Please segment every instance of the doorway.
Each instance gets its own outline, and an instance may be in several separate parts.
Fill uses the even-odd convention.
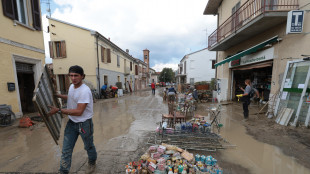
[[[17,62],[16,65],[17,77],[19,90],[21,105],[22,111],[24,114],[29,113],[36,112],[36,110],[32,101],[33,96],[33,92],[35,88],[34,74],[33,67],[35,65],[30,64],[20,63]]]
[[[270,92],[271,88],[272,70],[272,66],[266,66],[268,67],[255,68],[251,69],[239,70],[238,69],[233,71],[233,87],[232,96],[235,96],[239,94],[243,94],[244,93],[240,88],[240,87],[245,88],[245,83],[243,82],[247,79],[251,80],[252,87],[253,87],[259,91],[259,95],[262,100],[267,102],[269,99]],[[237,96],[232,99],[237,100]]]

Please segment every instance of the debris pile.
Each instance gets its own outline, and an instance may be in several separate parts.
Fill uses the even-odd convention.
[[[156,145],[150,146],[146,153],[142,155],[139,161],[131,162],[126,166],[126,174],[146,174],[150,173],[159,174],[193,174],[197,173],[206,174],[223,174],[223,169],[218,166],[216,159],[211,156],[207,156],[196,154],[195,156],[191,153],[176,146],[163,143],[160,145]]]

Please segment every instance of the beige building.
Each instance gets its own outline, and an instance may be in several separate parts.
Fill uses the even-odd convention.
[[[259,90],[261,95],[266,102],[270,99],[269,106],[274,106],[272,96],[277,94],[280,88],[287,61],[302,59],[302,55],[310,55],[310,12],[309,14],[310,7],[309,0],[247,0],[209,0],[204,12],[205,15],[217,15],[218,23],[217,29],[209,36],[208,43],[208,49],[217,52],[216,77],[218,80],[218,99],[221,101],[236,99],[235,95],[242,93],[238,86],[244,87],[244,79],[251,79],[253,86]],[[303,29],[300,33],[291,33],[287,34],[287,19],[290,10],[298,10],[303,11],[303,22],[300,15],[297,15],[298,20],[295,20],[296,24],[295,27],[301,25],[300,21],[302,21]]]
[[[141,72],[146,72],[148,65],[142,61],[132,57],[129,53],[129,50],[124,51],[108,39],[96,31],[53,18],[49,18],[49,28],[51,40],[49,43],[50,52],[50,56],[53,60],[54,73],[56,76],[59,91],[62,93],[67,93],[70,82],[67,76],[69,67],[73,65],[79,65],[83,68],[86,75],[86,81],[92,89],[96,89],[97,91],[105,84],[115,86],[117,82],[122,82],[122,88],[129,91],[129,84],[132,90],[132,91],[145,88],[145,82],[147,77]],[[143,53],[147,55],[146,60],[148,60],[149,52],[145,51]]]
[[[18,1],[14,0],[0,0],[1,7],[0,10],[0,21],[1,25],[0,34],[0,73],[1,71],[0,82],[1,85],[0,90],[0,104],[6,104],[11,106],[13,111],[19,117],[27,113],[34,112],[35,110],[32,100],[34,88],[40,77],[45,60],[43,36],[41,25],[40,0],[35,0],[31,1],[27,0],[22,0]]]
[[[159,74],[155,72],[157,71],[153,70],[155,69],[149,68],[149,72],[150,76],[149,83],[155,82],[153,83],[156,83],[154,84],[159,83],[158,76],[159,78]]]
[[[148,75],[147,70],[148,64],[143,61],[139,59],[135,59],[135,71],[136,69],[135,74],[136,72],[135,77],[135,89],[140,90],[147,88],[148,78],[149,80],[149,73]]]

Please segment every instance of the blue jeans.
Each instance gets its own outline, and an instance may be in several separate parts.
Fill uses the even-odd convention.
[[[60,164],[60,173],[69,173],[70,168],[71,166],[72,152],[79,135],[81,136],[84,143],[84,148],[87,152],[88,156],[88,162],[91,164],[95,164],[97,158],[97,154],[96,149],[93,142],[93,132],[94,132],[92,119],[89,119],[84,122],[76,123],[72,121],[69,119],[66,126],[64,136],[62,154]]]

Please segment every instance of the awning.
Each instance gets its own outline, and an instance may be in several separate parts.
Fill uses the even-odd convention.
[[[236,54],[215,64],[215,68],[216,67],[223,64],[227,63],[231,61],[239,59],[244,56],[247,55],[251,54],[264,47],[268,44],[270,44],[278,41],[278,36],[276,36],[272,38],[257,45],[250,48],[246,50]]]

